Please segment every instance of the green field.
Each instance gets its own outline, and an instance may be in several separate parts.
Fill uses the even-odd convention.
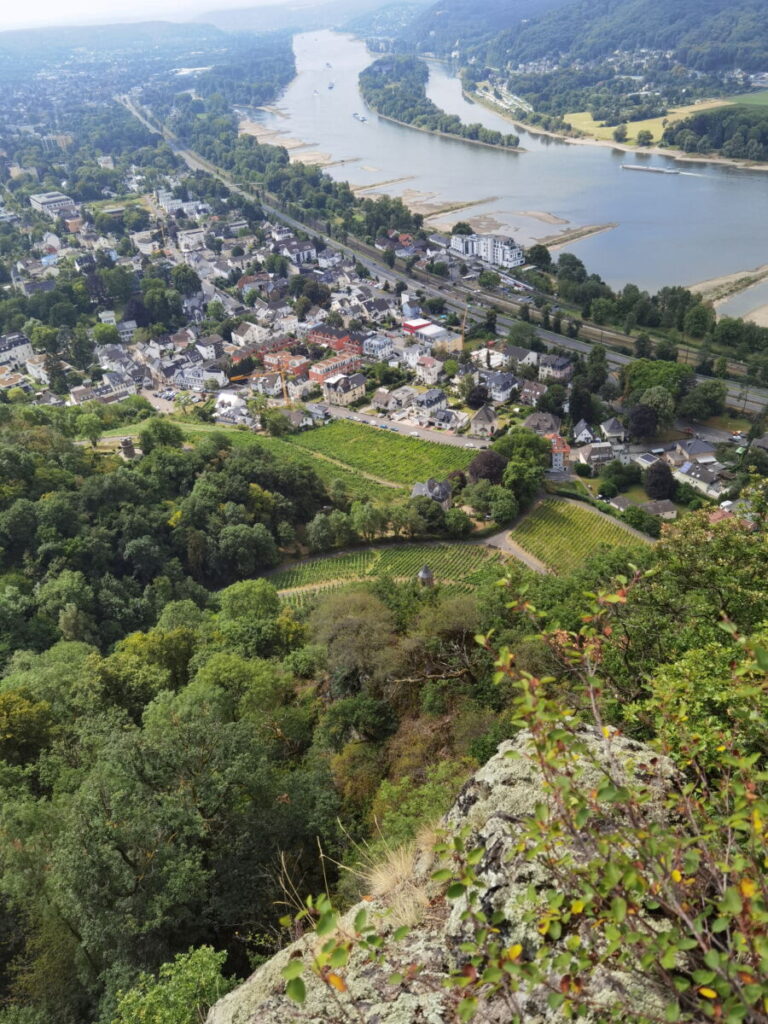
[[[309,560],[270,575],[269,580],[281,591],[303,588],[314,591],[385,576],[389,576],[399,580],[414,579],[425,564],[431,568],[437,583],[467,591],[499,577],[502,561],[498,553],[476,544],[406,544],[380,548],[370,548],[329,557]]]
[[[327,426],[294,436],[289,443],[294,446],[339,460],[348,466],[392,482],[407,485],[433,477],[442,478],[452,470],[465,468],[477,452],[454,446],[424,441],[344,420],[338,420]]]
[[[547,499],[535,508],[511,533],[511,538],[557,573],[567,573],[579,567],[602,546],[638,546],[644,542],[618,524],[586,507],[554,499]]]
[[[757,106],[768,106],[768,90],[759,90],[761,91],[752,92],[731,97],[723,101],[724,103]]]

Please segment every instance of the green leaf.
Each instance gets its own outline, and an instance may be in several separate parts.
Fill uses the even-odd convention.
[[[436,882],[442,882],[449,881],[453,876],[453,872],[449,869],[441,869],[431,874],[431,879]]]
[[[300,1004],[304,1004],[306,997],[306,988],[304,982],[299,976],[290,980],[286,987],[286,993],[290,999]]]
[[[356,932],[362,932],[366,926],[367,920],[367,912],[365,909],[361,909],[356,915],[354,921],[354,928]]]
[[[680,1019],[680,1009],[677,1003],[669,1003],[665,1009],[665,1020],[672,1024]]]
[[[316,932],[318,936],[322,936],[332,931],[336,924],[336,916],[334,912],[329,912],[321,915],[316,926]]]
[[[739,891],[736,887],[730,886],[726,891],[720,903],[720,909],[721,913],[726,913],[734,915],[738,915],[742,910],[742,901]]]
[[[348,950],[342,946],[340,946],[332,952],[329,961],[330,966],[338,968],[344,966],[348,963],[349,955]]]
[[[466,888],[464,884],[460,882],[456,882],[447,888],[446,895],[448,899],[457,899],[465,894]]]
[[[457,1009],[459,1020],[462,1022],[470,1021],[474,1016],[477,1010],[478,1004],[478,1000],[474,997],[465,997],[459,1004]]]
[[[614,919],[619,923],[623,922],[626,917],[627,911],[627,903],[621,896],[615,896],[611,902],[611,912]]]
[[[304,961],[300,958],[295,958],[290,960],[286,966],[281,971],[282,976],[287,982],[297,977],[303,973],[304,967]]]
[[[410,928],[407,926],[401,926],[394,931],[393,936],[394,941],[400,941],[406,937],[410,933]]]
[[[393,986],[397,986],[402,984],[404,977],[402,974],[396,972],[391,974],[388,978],[388,983]]]

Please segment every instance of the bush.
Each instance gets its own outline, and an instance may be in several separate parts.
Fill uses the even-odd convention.
[[[593,474],[591,466],[580,462],[576,462],[574,468],[576,475],[582,478],[591,478]]]

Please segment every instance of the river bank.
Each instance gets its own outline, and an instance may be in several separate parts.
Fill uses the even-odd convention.
[[[381,113],[374,108],[369,106],[378,118],[403,127],[430,135],[461,142],[471,145],[502,152],[521,154],[527,151],[521,147],[502,146],[450,133],[411,124]]]
[[[635,155],[654,155],[666,157],[680,163],[731,167],[740,170],[768,173],[768,162],[753,162],[731,159],[720,156],[691,155],[681,150],[664,147],[658,145],[645,147],[585,136],[575,136],[544,129],[515,118],[508,109],[491,101],[482,94],[465,90],[462,85],[462,94],[468,102],[477,103],[492,111],[519,129],[534,135],[545,137],[571,145],[600,147]]]

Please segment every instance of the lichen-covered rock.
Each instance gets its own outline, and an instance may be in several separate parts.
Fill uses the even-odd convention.
[[[300,956],[310,964],[317,939],[308,935],[284,949],[211,1009],[206,1024],[333,1024],[351,1019],[371,1024],[440,1024],[454,1020],[460,993],[441,984],[447,975],[463,962],[459,944],[466,939],[465,898],[446,902],[438,885],[429,879],[435,867],[433,855],[424,850],[416,857],[406,885],[409,898],[419,893],[423,915],[404,940],[385,942],[385,960],[375,964],[358,948],[342,973],[347,991],[338,992],[308,970],[304,974],[307,990],[306,1002],[300,1007],[287,998],[281,970],[290,959]],[[476,871],[481,883],[480,900],[484,912],[504,911],[503,940],[521,944],[530,955],[544,940],[525,919],[531,886],[535,891],[553,885],[545,864],[520,849],[520,823],[531,816],[549,793],[532,753],[530,736],[524,733],[500,746],[497,754],[466,783],[444,820],[447,832],[468,831],[468,845],[486,851]],[[616,781],[640,781],[658,796],[657,813],[662,814],[663,797],[676,773],[671,762],[641,744],[614,734],[608,744],[600,732],[584,729],[581,738],[588,754],[573,765],[589,789],[599,785],[608,764]],[[635,993],[632,978],[602,969],[590,978],[590,989],[597,1004],[608,1005]],[[544,1024],[565,1019],[549,1007],[545,988],[518,994],[516,1011],[530,1024]],[[351,934],[354,917],[363,906],[382,934],[390,934],[400,921],[393,921],[390,908],[397,901],[393,898],[368,901],[353,908],[340,922],[339,931]],[[508,1024],[512,1014],[506,1000],[485,999],[474,1020],[480,1024]],[[393,971],[404,975],[412,964],[420,966],[415,978],[403,986],[393,986],[388,980]],[[653,992],[643,989],[644,1010],[664,1011]],[[620,806],[611,809],[611,814],[622,815]]]

